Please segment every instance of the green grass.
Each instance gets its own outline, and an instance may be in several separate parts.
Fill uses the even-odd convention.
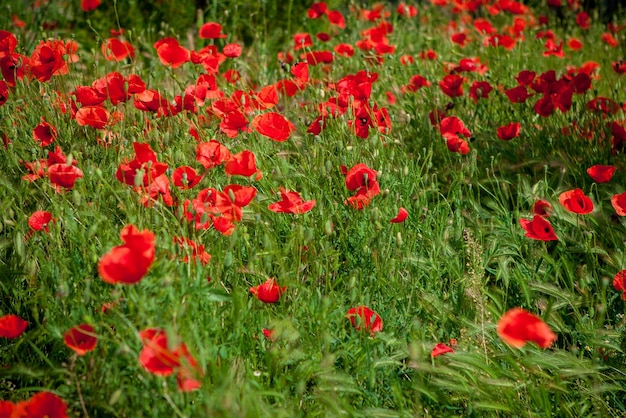
[[[624,56],[624,30],[615,34],[621,45],[610,49],[599,37],[607,30],[591,13],[592,27],[585,32],[574,24],[575,13],[567,10],[561,23],[544,7],[531,9],[534,17],[545,13],[558,40],[576,35],[586,46],[575,52],[563,47],[567,58],[542,57],[545,41],[534,39],[540,27],[527,27],[524,40],[511,51],[483,46],[481,37],[468,25],[473,41],[463,49],[451,42],[445,28],[450,18],[463,26],[461,16],[429,4],[420,4],[417,18],[404,18],[388,5],[393,32],[387,36],[397,50],[379,63],[357,47],[353,58],[336,57],[331,65],[310,66],[312,83],[293,97],[280,96],[276,111],[295,124],[296,130],[286,142],[274,142],[253,130],[229,139],[219,128],[219,120],[202,121],[198,114],[188,111],[164,118],[134,108],[133,99],[106,109],[123,113],[124,119],[109,128],[116,136],[106,148],[100,143],[101,131],[78,124],[53,103],[112,71],[137,75],[169,101],[184,92],[204,70],[188,62],[175,70],[160,64],[152,42],[175,31],[170,28],[126,28],[137,58],[119,63],[105,61],[97,45],[78,49],[79,61],[47,82],[19,80],[0,109],[0,129],[12,142],[0,151],[0,315],[17,314],[30,323],[19,339],[0,338],[0,399],[18,403],[45,389],[67,402],[69,415],[137,417],[166,416],[625,416],[626,340],[625,302],[612,285],[614,275],[626,267],[626,223],[611,207],[611,196],[625,191],[626,165],[622,149],[612,149],[609,122],[624,120],[623,110],[608,116],[586,110],[586,102],[600,95],[624,103],[624,78],[610,67]],[[289,65],[278,62],[276,52],[293,52],[293,32],[334,34],[328,45],[316,40],[314,49],[330,49],[340,42],[354,44],[362,31],[375,25],[344,8],[346,30],[331,27],[326,20],[294,16],[287,39],[235,36],[247,22],[242,17],[223,31],[231,37],[214,43],[245,42],[242,56],[222,63],[219,73],[236,68],[243,76],[235,86],[216,75],[225,97],[290,78]],[[305,133],[320,104],[337,95],[331,84],[362,69],[378,75],[369,102],[388,109],[394,127],[384,135],[371,128],[368,139],[357,138],[348,126],[349,114],[329,119],[320,136]],[[503,91],[514,86],[520,70],[555,71],[558,77],[590,60],[601,65],[592,89],[573,97],[572,109],[543,118],[532,111],[539,94],[520,104],[511,104]],[[213,230],[197,230],[182,217],[183,202],[209,186],[221,190],[230,183],[255,186],[257,193],[230,237]],[[131,223],[156,235],[156,257],[146,276],[135,286],[108,285],[98,275],[98,263],[110,249],[121,244],[120,230]],[[172,346],[183,341],[203,372],[200,390],[180,393],[174,376],[151,375],[138,360],[143,345],[138,332],[150,327],[165,329]],[[189,190],[177,190],[171,179],[172,170],[185,164],[204,172],[195,157],[198,142],[187,132],[195,125],[203,142],[217,138],[234,154],[246,149],[254,152],[262,179],[227,176],[221,166],[207,170],[201,184]],[[114,178],[119,164],[134,158],[132,142],[148,143],[169,169],[171,194],[178,203],[170,208],[160,200],[145,208],[135,190]],[[495,331],[500,316],[515,306],[539,315],[559,337],[550,349],[530,344],[519,350],[506,344]],[[58,194],[46,178],[27,183],[25,163],[45,158],[57,145],[78,164],[84,175],[71,190]],[[81,29],[89,15],[66,15],[67,25],[41,31],[45,16],[30,7],[21,17],[28,20],[25,29],[13,28],[7,16],[0,27],[16,34],[19,53],[29,56],[40,39],[71,39],[73,21]],[[381,193],[359,211],[343,203],[350,196],[340,166],[350,167],[361,162],[376,170]],[[446,107],[473,132],[468,156],[450,152],[438,130],[427,121],[430,110]],[[465,73],[464,96],[449,99],[438,87],[445,65],[476,56],[490,68],[486,74]],[[525,237],[518,219],[530,217],[536,199],[546,199],[554,208],[549,220],[560,240],[544,243]],[[63,343],[63,333],[82,322],[94,325],[98,340],[95,350],[79,357]],[[267,207],[278,200],[280,186],[317,201],[313,210],[300,216],[272,212]],[[381,316],[385,328],[374,336],[354,330],[345,315],[349,309],[365,304]],[[594,201],[595,210],[586,216],[569,213],[559,202],[560,193],[579,187]],[[263,304],[248,291],[272,276],[287,289],[277,304]],[[212,255],[209,264],[180,261],[188,253],[172,241],[176,235],[194,239]],[[43,116],[59,132],[56,141],[45,149],[34,141],[32,131]],[[618,169],[610,183],[596,184],[584,170],[595,164],[612,164]],[[29,233],[28,218],[36,209],[52,212],[50,231]],[[472,102],[467,93],[474,80],[486,80],[494,87],[489,99]],[[510,141],[498,140],[495,129],[514,120],[522,124],[521,136]],[[412,93],[400,90],[417,73],[433,84]],[[432,347],[456,339],[455,352],[432,359]],[[107,8],[92,13],[94,31],[106,27]],[[575,123],[592,130],[593,139],[562,131]],[[501,32],[514,18],[505,12],[489,19]],[[408,210],[409,218],[401,224],[389,223],[401,206]],[[419,60],[419,53],[432,47],[439,55],[435,61]],[[192,29],[196,50],[214,41],[202,41]],[[415,64],[401,65],[400,55],[413,55]],[[180,44],[191,49],[186,33],[179,33]],[[274,339],[264,338],[262,328],[274,329]],[[394,92],[398,103],[387,103],[386,92]],[[221,20],[205,10],[204,21]],[[113,301],[115,306],[103,313],[100,307]],[[246,114],[249,121],[265,110]]]

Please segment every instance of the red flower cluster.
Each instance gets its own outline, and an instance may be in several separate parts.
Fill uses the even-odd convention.
[[[235,224],[241,220],[243,216],[243,207],[247,206],[256,195],[257,191],[253,186],[227,185],[221,192],[213,188],[207,188],[200,191],[194,199],[190,200],[186,200],[183,204],[185,218],[189,221],[194,222],[195,229],[209,229],[211,226],[224,235],[230,235],[234,232]]]
[[[626,270],[623,270],[619,272],[614,276],[613,285],[615,289],[615,290],[622,293],[622,298],[625,302],[626,300]]]
[[[28,163],[25,163],[25,167],[31,172],[21,178],[25,180],[31,182],[43,177],[48,177],[49,181],[55,188],[58,193],[65,189],[72,189],[77,179],[83,177],[83,173],[77,166],[77,161],[73,159],[70,165],[67,164],[67,158],[62,151],[60,147],[56,147],[55,152],[49,151],[47,159],[43,159]]]

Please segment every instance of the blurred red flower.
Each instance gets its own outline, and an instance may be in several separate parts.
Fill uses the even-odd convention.
[[[14,407],[11,418],[67,418],[67,406],[64,400],[52,393],[44,391],[34,395],[28,400],[17,403]]]
[[[228,36],[222,33],[221,34],[222,29],[222,25],[218,23],[214,22],[208,22],[203,24],[199,30],[199,37],[203,39],[208,39],[225,38]]]
[[[9,96],[8,85],[4,80],[0,80],[0,106],[4,105],[7,101]]]
[[[619,272],[614,276],[613,285],[616,291],[621,292],[622,292],[622,299],[626,301],[626,270],[623,270]]]
[[[139,332],[139,336],[143,344],[143,347],[139,355],[139,362],[147,371],[153,374],[161,376],[167,376],[173,373],[175,369],[180,366],[180,359],[178,353],[173,350],[168,343],[168,339],[167,334],[163,330],[155,328],[149,328]]]
[[[119,283],[128,284],[133,284],[138,282],[145,276],[149,269],[155,258],[155,236],[151,231],[147,230],[140,231],[132,224],[124,227],[119,235],[125,244],[114,247],[101,258],[98,264],[98,272],[103,281],[110,284],[115,284]]]
[[[295,130],[295,126],[287,119],[279,113],[272,112],[259,115],[254,118],[251,125],[261,134],[275,141],[281,142],[287,140]]]
[[[84,12],[88,12],[93,10],[97,8],[101,4],[101,0],[81,0],[81,8]]]
[[[400,223],[404,222],[407,218],[408,216],[408,212],[405,208],[401,207],[400,207],[398,211],[398,214],[394,218],[389,221],[392,223]]]
[[[94,332],[94,327],[88,324],[80,324],[70,329],[64,333],[63,339],[66,346],[74,351],[80,356],[82,356],[95,349],[97,342],[97,336]]]
[[[121,40],[117,38],[109,38],[101,45],[101,51],[105,59],[109,61],[122,61],[129,57],[134,59],[135,51],[130,42]]]
[[[286,286],[280,287],[276,282],[276,278],[269,278],[263,283],[257,286],[249,288],[249,291],[254,295],[261,301],[267,303],[276,303],[284,292],[286,291]]]
[[[303,201],[299,193],[294,191],[289,191],[281,187],[280,192],[282,201],[273,203],[268,206],[269,210],[274,212],[296,214],[301,214],[310,211],[316,204],[315,200]]]
[[[519,221],[520,225],[526,232],[525,236],[535,240],[548,241],[559,240],[555,233],[550,223],[541,216],[536,214],[532,220],[528,220],[521,217]]]
[[[441,355],[448,353],[454,353],[453,349],[447,345],[443,343],[437,343],[431,352],[431,357],[434,358]]]
[[[190,60],[190,51],[181,46],[176,38],[167,37],[156,41],[153,45],[156,50],[158,56],[161,63],[166,66],[170,66],[172,68],[177,68]]]
[[[613,195],[611,199],[611,203],[616,212],[619,216],[626,216],[626,192],[622,192],[624,193]]]
[[[513,308],[505,313],[498,322],[497,327],[498,335],[507,343],[517,348],[521,348],[528,342],[533,342],[543,349],[550,347],[557,338],[548,325],[538,317],[528,312],[521,308]]]
[[[497,135],[499,139],[504,140],[510,140],[519,136],[521,128],[521,124],[518,122],[512,122],[507,125],[503,126],[497,128]]]
[[[616,167],[611,165],[594,165],[586,170],[587,174],[597,183],[602,183],[609,182],[615,172]]]
[[[354,307],[348,310],[346,316],[350,321],[353,327],[358,331],[362,329],[369,331],[372,337],[375,333],[383,330],[383,322],[380,316],[376,312],[365,306],[357,306],[359,307]]]
[[[13,339],[19,337],[26,329],[29,323],[20,317],[16,315],[8,314],[0,317],[0,337]]]
[[[589,197],[587,197],[581,189],[578,188],[576,189],[564,192],[559,196],[559,202],[570,212],[578,214],[587,214],[593,211],[594,207],[593,203]]]

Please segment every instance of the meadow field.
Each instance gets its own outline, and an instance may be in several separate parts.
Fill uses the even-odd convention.
[[[234,0],[191,10],[188,26],[164,22],[124,26],[145,1],[6,1],[0,9],[0,417],[333,417],[626,417],[626,14],[574,0],[543,0],[529,5],[512,0],[433,0],[417,3],[320,2],[303,5],[292,1],[272,10],[262,1],[246,21],[244,2]]]

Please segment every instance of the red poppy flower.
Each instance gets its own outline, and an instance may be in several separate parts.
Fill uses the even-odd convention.
[[[431,352],[431,357],[434,358],[441,355],[448,353],[454,353],[453,349],[447,345],[443,343],[437,343]]]
[[[353,166],[350,170],[346,172],[346,176],[345,183],[348,190],[355,190],[359,189],[363,187],[367,187],[371,185],[371,183],[376,182],[376,178],[377,172],[369,167],[364,163],[360,163]]]
[[[180,366],[177,370],[177,374],[176,378],[179,391],[184,392],[193,391],[199,389],[202,385],[201,381],[197,379],[203,375],[197,361],[189,352],[186,345],[183,343],[177,348],[176,353],[180,359]]]
[[[613,195],[611,199],[611,203],[616,212],[619,216],[626,216],[626,192],[622,193]]]
[[[469,94],[470,98],[477,104],[478,99],[488,99],[489,95],[493,89],[493,88],[488,82],[484,81],[474,81],[470,87]]]
[[[132,45],[127,41],[123,41],[119,39],[115,38],[109,38],[103,43],[101,47],[101,51],[106,60],[111,61],[122,61],[128,57],[134,58],[135,54],[135,51]]]
[[[67,189],[72,189],[74,185],[76,180],[83,177],[83,173],[79,168],[74,165],[68,165],[64,163],[58,163],[52,165],[48,167],[48,174],[50,182],[54,185],[60,187]]]
[[[313,45],[313,41],[311,35],[308,33],[296,33],[294,36],[294,50],[299,50],[305,48],[312,47]]]
[[[449,74],[442,79],[438,84],[442,91],[448,96],[452,98],[462,96],[463,94],[463,84],[464,78],[456,74]]]
[[[551,204],[545,200],[539,199],[535,201],[532,207],[531,212],[536,215],[541,215],[539,216],[545,217],[550,215],[553,209]]]
[[[30,58],[30,73],[41,82],[46,82],[54,75],[68,74],[68,67],[64,57],[67,53],[66,43],[59,40],[53,40],[51,41],[42,41],[37,45]]]
[[[198,174],[194,168],[187,166],[183,166],[175,169],[172,175],[172,178],[175,186],[181,189],[189,189],[193,187],[199,183],[203,176]]]
[[[568,39],[566,43],[568,47],[569,48],[573,51],[577,51],[584,47],[583,43],[577,38],[573,37]]]
[[[243,113],[239,110],[235,109],[224,114],[224,115],[220,123],[220,130],[226,134],[230,138],[234,138],[238,135],[240,131],[246,132],[250,132],[250,128],[248,126],[248,121]]]
[[[371,336],[374,336],[374,333],[379,332],[383,330],[383,322],[380,316],[376,312],[365,306],[358,306],[348,310],[346,316],[350,321],[353,327],[358,331],[362,329],[369,331]]]
[[[261,134],[275,141],[281,142],[287,140],[295,130],[295,126],[287,119],[279,113],[271,112],[256,116],[252,122],[253,127]]]
[[[555,233],[550,223],[541,216],[539,215],[534,215],[533,220],[528,220],[521,217],[519,221],[520,225],[526,232],[525,236],[535,240],[548,241],[559,240]]]
[[[616,167],[611,165],[594,165],[586,170],[588,175],[597,183],[602,183],[609,182],[615,172]]]
[[[199,37],[203,39],[208,39],[225,38],[228,36],[222,33],[221,34],[222,29],[222,25],[218,23],[214,22],[208,22],[203,24],[199,30]]]
[[[196,159],[204,168],[208,169],[218,165],[220,165],[231,159],[231,154],[227,148],[219,142],[215,140],[199,144],[196,153]]]
[[[418,12],[418,9],[413,5],[408,5],[401,1],[396,9],[396,12],[400,15],[405,16],[409,18],[417,16]]]
[[[626,270],[623,270],[619,272],[614,276],[613,285],[616,291],[621,292],[622,292],[622,299],[626,301]]]
[[[340,56],[348,58],[353,56],[354,54],[354,48],[349,44],[348,44],[343,43],[339,44],[334,47],[334,51]]]
[[[67,404],[59,397],[49,392],[44,391],[34,395],[28,400],[20,402],[15,405],[11,417],[14,418],[67,418]]]
[[[8,401],[0,401],[0,418],[10,418],[14,416],[13,413],[14,410],[16,405],[12,402]]]
[[[533,342],[543,349],[550,347],[557,338],[547,324],[538,317],[528,312],[521,308],[513,308],[505,313],[498,322],[497,327],[498,335],[507,343],[517,348],[521,348],[528,342]]]
[[[155,48],[160,61],[164,65],[173,68],[177,68],[190,60],[190,51],[181,46],[175,38],[168,37],[155,42],[153,46]]]
[[[521,128],[521,124],[518,122],[512,122],[507,125],[503,126],[497,128],[497,134],[499,139],[504,140],[510,140],[519,136]]]
[[[84,106],[76,112],[75,118],[78,125],[83,126],[88,126],[92,127],[96,129],[104,129],[108,124],[110,115],[108,111],[104,108],[100,106]]]
[[[178,353],[171,349],[168,341],[167,334],[162,330],[154,328],[148,328],[140,332],[139,336],[143,344],[143,347],[139,355],[139,362],[147,371],[153,374],[161,376],[167,376],[172,374],[176,368],[180,367],[180,359]]]
[[[97,337],[94,331],[94,327],[88,324],[80,324],[70,329],[64,333],[64,342],[66,346],[74,351],[80,356],[82,356],[95,349],[97,342]]]
[[[8,314],[0,317],[0,337],[12,339],[16,338],[23,334],[26,329],[29,323],[20,317],[16,315]]]
[[[404,222],[407,218],[408,216],[408,212],[405,208],[401,207],[400,207],[398,211],[398,214],[394,218],[389,221],[392,223],[400,223]]]
[[[526,87],[522,85],[509,89],[504,92],[512,103],[524,103],[528,97],[533,95],[529,94]]]
[[[409,80],[409,84],[405,86],[402,87],[403,91],[407,91],[414,92],[418,91],[420,88],[425,87],[429,87],[431,84],[426,78],[420,75],[413,75]]]
[[[324,2],[316,2],[311,5],[307,12],[307,17],[311,19],[316,19],[328,13],[328,8],[326,3]]]
[[[301,214],[310,211],[315,206],[316,202],[315,200],[303,201],[298,192],[292,191],[288,191],[281,187],[280,189],[281,201],[276,203],[271,204],[267,207],[271,211],[280,213]]]
[[[345,29],[346,25],[345,19],[342,13],[341,12],[337,10],[332,10],[334,11],[331,11],[327,14],[328,20],[330,24],[336,26],[341,29]]]
[[[52,217],[51,213],[46,211],[36,211],[30,216],[28,220],[28,224],[31,229],[35,231],[39,231],[44,230],[47,234],[49,231],[49,224],[55,221]]]
[[[471,132],[466,128],[464,124],[459,118],[453,116],[442,118],[439,126],[440,132],[446,141],[446,145],[450,151],[459,153],[465,155],[469,153],[469,147],[467,141],[459,137],[460,134],[467,138],[471,137]]]
[[[611,47],[617,47],[619,44],[619,42],[611,33],[607,32],[601,35],[601,40]]]
[[[594,205],[590,198],[585,195],[581,189],[578,188],[576,189],[564,192],[559,196],[559,202],[569,211],[578,214],[587,214],[593,211]]]
[[[286,286],[284,287],[279,286],[274,278],[270,278],[263,283],[257,286],[249,288],[249,291],[254,295],[261,301],[267,303],[276,303],[279,299],[282,294],[286,291]]]
[[[84,12],[88,12],[96,9],[101,4],[101,0],[81,0],[81,8]]]
[[[147,230],[139,231],[135,226],[131,224],[122,229],[120,236],[124,244],[119,246],[114,247],[101,258],[98,264],[98,272],[103,281],[110,284],[115,284],[119,283],[128,284],[133,284],[138,282],[145,276],[149,269],[155,258],[155,236],[151,231]]]
[[[43,147],[47,146],[56,140],[57,136],[57,131],[53,126],[46,122],[42,116],[40,123],[33,129],[33,136],[36,142],[37,142]]]
[[[263,334],[266,339],[270,341],[275,341],[276,339],[276,331],[271,329],[263,328],[262,331]]]
[[[231,58],[235,58],[240,56],[242,52],[242,47],[240,44],[234,43],[229,43],[231,44],[226,44],[223,48],[223,54],[227,57]]]
[[[259,171],[256,166],[256,159],[254,153],[248,150],[245,150],[237,154],[232,155],[230,159],[226,162],[225,167],[225,173],[229,175],[238,175],[248,177],[256,173]]]

